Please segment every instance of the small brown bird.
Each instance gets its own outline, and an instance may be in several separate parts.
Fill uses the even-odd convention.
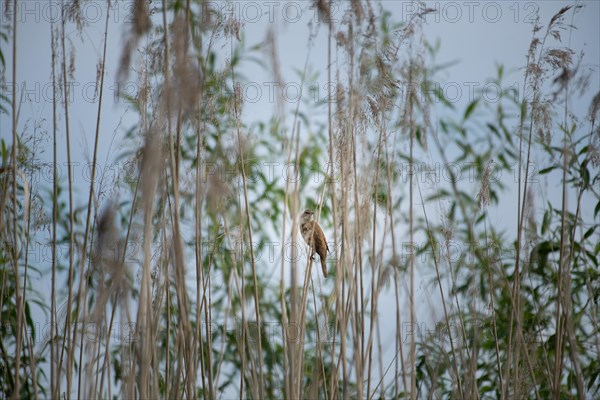
[[[314,213],[311,209],[306,209],[301,216],[300,225],[301,234],[306,243],[311,247],[311,260],[314,260],[314,253],[319,254],[322,266],[324,277],[328,276],[325,260],[329,250],[323,231],[317,222],[313,220]]]

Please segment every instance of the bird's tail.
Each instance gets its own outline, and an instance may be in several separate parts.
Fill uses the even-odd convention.
[[[328,276],[327,267],[324,259],[321,260],[321,261],[323,273],[324,277],[327,278]]]

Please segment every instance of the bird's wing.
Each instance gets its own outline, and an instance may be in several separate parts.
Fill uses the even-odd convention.
[[[325,244],[326,249],[326,253],[329,252],[329,248],[324,235],[323,231],[319,225],[317,224],[316,226],[319,231],[319,235],[322,237]]]

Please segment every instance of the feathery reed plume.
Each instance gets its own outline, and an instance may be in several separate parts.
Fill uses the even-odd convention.
[[[135,16],[131,25],[131,29],[127,36],[121,53],[121,57],[118,69],[118,76],[117,81],[119,84],[119,91],[129,73],[129,69],[131,64],[131,58],[135,51],[136,47],[140,40],[146,33],[150,31],[152,24],[150,17],[149,2],[145,0],[134,0],[134,6],[133,13]]]

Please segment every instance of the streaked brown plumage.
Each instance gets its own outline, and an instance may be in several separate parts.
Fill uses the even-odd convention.
[[[329,250],[323,231],[317,222],[312,220],[314,213],[311,209],[306,209],[301,216],[301,224],[300,226],[301,234],[306,243],[311,247],[311,259],[314,260],[314,253],[316,252],[320,257],[324,277],[328,277],[328,274],[325,260]]]

